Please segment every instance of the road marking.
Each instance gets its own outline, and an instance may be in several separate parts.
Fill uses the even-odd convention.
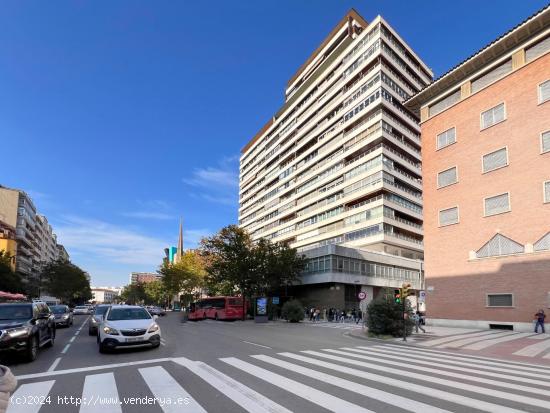
[[[430,340],[418,344],[425,347],[434,346],[445,343],[471,337],[475,337],[489,335],[496,333],[493,331],[483,331],[481,332],[464,334],[460,335],[449,336],[438,339]]]
[[[235,380],[221,372],[202,362],[196,362],[182,357],[173,360],[174,362],[187,368],[223,394],[228,397],[247,411],[253,413],[291,413],[289,410],[262,395],[254,390]]]
[[[451,380],[444,379],[439,377],[434,377],[408,371],[404,372],[403,370],[380,365],[353,360],[346,358],[318,352],[319,351],[301,351],[304,353],[341,362],[355,365],[392,374],[406,375],[407,377],[416,379],[434,384],[443,385],[456,389],[460,389],[481,394],[485,396],[490,396],[544,408],[550,409],[550,401],[533,399],[534,398],[519,395],[511,394],[507,392],[477,386]],[[507,411],[505,406],[498,406],[498,410],[490,410],[496,413]],[[479,405],[482,401],[476,401]],[[339,367],[337,364],[333,366]],[[513,409],[510,411],[518,411]]]
[[[221,358],[220,360],[232,366],[289,392],[303,398],[328,410],[340,413],[373,413],[372,411],[321,391],[293,380],[233,357],[228,358]]]
[[[69,343],[75,342],[74,341],[76,338],[76,336],[74,336],[69,340]]]
[[[46,381],[21,385],[12,396],[7,408],[7,413],[37,413],[43,405],[37,402],[33,403],[28,400],[44,400],[49,393],[56,380],[52,380],[50,381]]]
[[[260,347],[266,348],[268,349],[272,349],[272,347],[267,346],[251,342],[247,341],[242,340],[244,341],[243,342],[248,344]]]
[[[461,347],[465,345],[481,341],[488,340],[511,335],[516,334],[512,332],[500,332],[484,336],[474,337],[462,339],[439,345],[434,348],[456,348]]]
[[[412,362],[417,363],[434,365],[438,365],[443,367],[465,372],[469,371],[494,377],[503,376],[512,378],[513,373],[513,380],[537,385],[550,386],[550,382],[547,381],[548,374],[535,374],[527,372],[514,370],[510,367],[506,366],[502,368],[487,366],[472,365],[471,363],[456,361],[450,361],[446,359],[432,355],[423,356],[418,354],[402,353],[389,350],[374,349],[370,350],[350,349],[351,351],[370,354],[379,357],[392,358],[402,360],[404,355]],[[538,380],[522,377],[518,375],[525,375],[531,377],[538,377],[545,380]],[[504,375],[492,371],[508,373]],[[428,360],[428,362],[424,362],[421,360]],[[470,368],[460,367],[461,366],[471,367]],[[482,368],[486,370],[475,370]]]
[[[348,351],[333,350],[325,349],[324,351],[376,362],[392,365],[396,365],[396,361],[387,360],[383,360],[379,357],[384,357],[392,359],[398,359],[397,364],[404,366],[405,368],[435,374],[482,383],[514,390],[519,390],[531,393],[550,396],[550,390],[542,389],[539,387],[532,387],[521,385],[517,383],[511,383],[464,374],[442,370],[446,368],[456,369],[462,371],[510,380],[522,381],[539,386],[550,386],[550,383],[539,380],[533,380],[519,377],[517,378],[510,375],[486,372],[479,370],[449,366],[443,363],[433,363],[414,360],[408,360],[433,367],[425,367],[414,365],[410,363],[402,364],[403,358],[398,356],[390,356],[373,353],[369,356],[363,353],[370,353],[364,350],[362,354],[352,354],[348,350],[361,352],[358,350],[343,348]]]
[[[531,357],[533,357],[541,353],[547,349],[550,348],[550,340],[544,340],[532,345],[527,346],[513,353],[515,355]]]
[[[71,344],[70,343],[66,345],[61,352],[61,354],[65,354],[68,350]]]
[[[476,343],[463,347],[464,349],[475,350],[481,350],[494,345],[501,343],[515,340],[527,337],[533,334],[531,333],[519,333],[508,336],[486,340]]]
[[[62,370],[29,374],[24,375],[16,376],[17,380],[25,380],[43,377],[54,376],[83,372],[117,368],[143,364],[158,363],[166,362],[172,360],[172,358],[160,358],[156,359],[153,359],[119,363],[105,365],[86,367]]]
[[[425,412],[429,413],[442,412],[448,412],[448,410],[441,409],[424,403],[413,400],[391,393],[327,374],[278,359],[264,355],[255,355],[251,357],[277,366],[329,384],[335,386],[348,390],[376,400],[414,412],[421,413]]]
[[[54,371],[57,366],[59,363],[61,359],[61,357],[57,357],[47,371],[50,372],[50,371]]]
[[[160,406],[164,413],[190,412],[197,413],[207,413],[191,395],[182,387],[178,383],[165,369],[159,366],[154,367],[140,368],[139,371],[144,380],[151,391],[154,397],[160,400],[177,400],[180,398],[188,403],[182,404],[165,404]]]
[[[375,348],[390,348],[401,351],[409,351],[424,354],[436,354],[443,358],[464,360],[476,364],[496,365],[500,366],[504,365],[508,365],[515,368],[531,371],[541,372],[546,374],[550,373],[550,366],[548,367],[535,364],[516,361],[501,360],[496,358],[477,356],[466,354],[459,355],[461,354],[454,352],[452,352],[419,348],[420,347],[398,345],[389,343],[382,346],[377,346],[369,347],[359,346],[359,348],[364,348],[368,349]]]
[[[167,345],[166,344],[166,342],[164,338],[161,338],[160,340],[160,344],[163,346]]]
[[[79,411],[81,413],[121,413],[122,411],[115,379],[113,373],[104,373],[102,374],[87,375],[85,378],[82,394],[82,404]]]

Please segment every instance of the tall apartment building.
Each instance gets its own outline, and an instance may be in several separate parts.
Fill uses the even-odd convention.
[[[35,206],[31,198],[24,191],[0,186],[0,221],[15,229],[16,251],[16,270],[25,276],[27,281],[32,277],[37,277],[44,265],[59,258],[60,251],[66,253],[64,247],[57,244],[57,238],[48,222],[46,217],[38,214]]]
[[[162,277],[162,275],[157,273],[139,272],[132,272],[130,275],[129,280],[129,284],[147,283],[160,280]]]
[[[530,331],[535,311],[550,308],[550,5],[460,63],[405,103],[409,108],[421,113],[422,147],[424,187],[424,234],[428,316],[433,323],[485,327],[491,326]]]
[[[323,306],[357,307],[357,292],[365,290],[369,301],[383,287],[400,287],[404,281],[412,282],[416,289],[421,288],[423,258],[421,143],[417,116],[403,106],[402,102],[428,85],[432,79],[432,72],[380,15],[368,24],[355,10],[351,10],[341,21],[288,82],[285,92],[285,103],[243,149],[240,161],[240,195],[239,224],[252,234],[253,239],[265,238],[290,244],[308,257],[309,262],[296,293],[310,303]]]

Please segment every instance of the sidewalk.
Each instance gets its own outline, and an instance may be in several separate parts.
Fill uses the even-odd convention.
[[[550,334],[523,333],[504,330],[486,330],[430,326],[425,326],[426,333],[413,333],[404,343],[400,337],[389,341],[399,342],[407,345],[421,347],[431,352],[435,351],[454,352],[466,355],[505,358],[511,361],[550,365]],[[355,336],[366,336],[363,332],[358,330],[349,332]]]

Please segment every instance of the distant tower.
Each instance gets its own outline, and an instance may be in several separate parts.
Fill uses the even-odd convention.
[[[183,234],[182,225],[182,221],[180,218],[179,237],[177,247],[177,251],[174,259],[174,263],[178,263],[181,259],[183,254]]]

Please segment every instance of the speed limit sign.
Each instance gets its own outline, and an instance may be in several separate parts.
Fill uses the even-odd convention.
[[[362,291],[358,293],[358,296],[359,300],[364,300],[367,296],[366,292]]]

